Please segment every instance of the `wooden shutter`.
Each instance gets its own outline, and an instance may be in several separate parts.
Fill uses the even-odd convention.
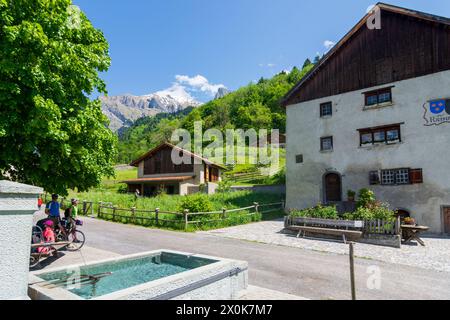
[[[379,171],[371,171],[369,174],[369,181],[370,185],[376,185],[380,184],[380,176]]]
[[[423,170],[421,169],[411,169],[410,172],[410,180],[411,184],[416,184],[423,183]]]

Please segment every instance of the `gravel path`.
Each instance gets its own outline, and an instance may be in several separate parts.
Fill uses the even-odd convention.
[[[358,243],[355,246],[355,255],[361,258],[377,260],[385,262],[405,265],[440,271],[450,272],[450,238],[441,238],[423,237],[427,247],[411,245],[402,245],[401,249],[391,248]],[[206,233],[215,236],[283,246],[299,248],[310,250],[340,254],[348,254],[348,245],[337,242],[298,238],[289,234],[282,233],[283,227],[283,221],[267,221],[240,226],[199,233]]]

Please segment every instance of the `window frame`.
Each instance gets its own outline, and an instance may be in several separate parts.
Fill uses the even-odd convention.
[[[387,88],[383,88],[363,93],[365,99],[364,103],[365,107],[373,107],[382,104],[388,103],[392,103],[393,101],[392,87],[385,87]],[[385,101],[380,101],[380,96],[386,94],[389,93],[390,99]],[[369,103],[369,99],[376,96],[376,103]]]
[[[320,151],[323,152],[330,152],[334,150],[334,141],[333,136],[325,136],[320,138]],[[325,149],[323,148],[324,144],[324,140],[325,141],[329,139],[331,142],[331,148],[329,149]]]
[[[376,127],[370,128],[358,129],[360,137],[360,147],[363,147],[369,145],[385,144],[388,145],[394,144],[402,142],[401,125],[405,123],[400,123],[398,124],[394,124]],[[388,132],[396,130],[398,138],[393,140],[388,139]],[[375,135],[383,132],[384,139],[375,141]],[[363,142],[363,136],[371,134],[371,142]]]
[[[320,118],[332,117],[333,113],[333,105],[331,101],[323,103],[320,104]],[[324,108],[326,107],[329,108],[330,113],[329,114],[325,114],[324,112]]]
[[[394,169],[384,169],[380,170],[380,185],[387,186],[388,186],[408,185],[412,184],[410,175],[411,169],[409,168],[398,168]],[[392,174],[392,183],[386,183],[384,179],[384,174],[388,172]],[[398,176],[399,175],[401,171],[406,171],[407,180],[400,180]]]

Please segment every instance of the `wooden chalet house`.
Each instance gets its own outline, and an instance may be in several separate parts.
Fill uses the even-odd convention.
[[[136,179],[124,181],[128,186],[128,191],[134,194],[138,188],[141,195],[149,197],[157,194],[160,190],[164,190],[167,194],[174,195],[186,195],[196,193],[201,190],[200,186],[204,185],[206,193],[210,194],[215,193],[218,182],[221,181],[222,171],[226,170],[225,167],[214,163],[189,151],[180,148],[169,143],[163,143],[132,162],[130,165],[138,168],[138,174]],[[173,152],[184,158],[184,162],[180,164],[175,164],[172,159]]]

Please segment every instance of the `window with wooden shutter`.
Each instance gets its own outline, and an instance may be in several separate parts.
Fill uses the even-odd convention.
[[[423,183],[423,170],[421,169],[411,169],[410,172],[410,182],[413,184],[418,184]]]
[[[370,185],[376,185],[380,184],[380,180],[379,171],[371,171],[369,174],[369,179]]]

